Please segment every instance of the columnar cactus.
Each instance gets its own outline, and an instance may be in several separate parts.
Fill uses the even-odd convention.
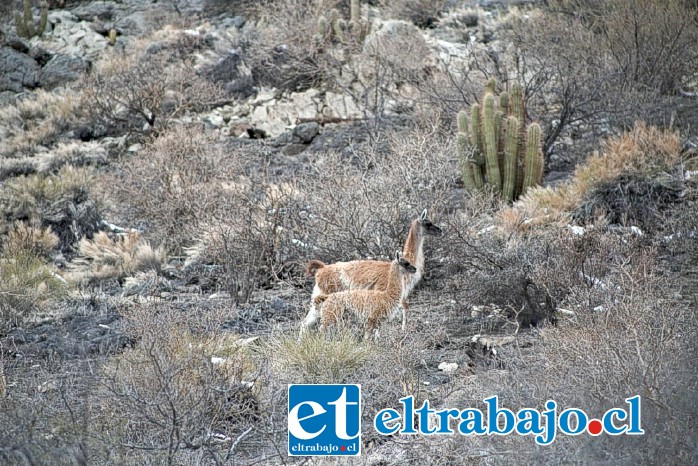
[[[470,121],[466,112],[458,112],[456,145],[458,154],[463,166],[463,182],[467,190],[480,189],[486,182],[509,201],[516,199],[527,189],[540,183],[542,178],[544,161],[541,149],[541,130],[538,124],[525,125],[525,111],[522,88],[518,85],[513,85],[510,93],[502,92],[497,100],[494,95],[496,82],[492,79],[487,83],[482,105],[476,103],[471,106]]]
[[[361,18],[360,0],[351,0],[350,5],[350,16],[348,25],[346,20],[341,17],[338,9],[331,9],[329,17],[329,28],[328,21],[323,15],[318,20],[318,38],[322,40],[329,36],[335,39],[335,41],[341,44],[347,44],[347,38],[350,43],[363,44],[364,40],[370,31],[370,23]]]
[[[21,37],[27,38],[29,39],[35,36],[41,36],[45,31],[47,24],[47,20],[48,10],[46,5],[42,5],[38,27],[34,27],[34,20],[31,9],[31,0],[23,0],[23,17],[18,11],[15,15],[15,22],[17,34]]]

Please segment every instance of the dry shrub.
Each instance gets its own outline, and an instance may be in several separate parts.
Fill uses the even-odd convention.
[[[65,280],[55,273],[53,269],[36,251],[32,240],[38,239],[34,237],[24,242],[15,235],[10,243],[5,243],[0,259],[0,333],[7,328],[20,324],[37,312],[43,310],[52,302],[63,296],[66,291]],[[51,241],[50,235],[41,235],[44,241]],[[19,227],[15,231],[23,229]]]
[[[228,194],[227,198],[229,209],[225,218],[217,218],[214,222],[202,225],[196,243],[186,250],[187,258],[185,266],[190,275],[197,276],[200,283],[205,288],[220,286],[238,302],[247,302],[254,290],[270,286],[277,281],[300,273],[299,252],[303,251],[303,244],[294,239],[294,214],[301,209],[294,197],[296,192],[293,184],[287,183],[276,185],[262,179],[255,182],[239,185],[237,190]],[[212,284],[206,285],[206,280],[211,280]]]
[[[0,178],[4,178],[15,174],[11,168],[12,159],[33,156],[42,147],[49,147],[56,143],[61,136],[76,120],[80,113],[78,106],[79,102],[73,91],[55,92],[55,93],[38,90],[13,103],[3,106],[0,110],[0,159],[5,159],[0,166]]]
[[[3,247],[4,252],[22,251],[31,251],[41,257],[48,258],[54,251],[59,244],[59,238],[52,232],[50,227],[44,228],[17,221],[9,231]]]
[[[374,257],[392,257],[395,250],[401,249],[410,224],[425,208],[429,209],[432,221],[439,224],[439,216],[446,207],[458,174],[455,162],[450,155],[450,146],[432,128],[424,132],[396,133],[388,142],[388,151],[355,152],[351,159],[331,153],[313,161],[309,172],[299,183],[304,195],[304,202],[307,207],[307,217],[301,236],[295,236],[306,246],[307,254],[322,260],[335,261]]]
[[[223,95],[217,86],[199,77],[193,67],[192,60],[186,57],[173,57],[168,48],[157,48],[141,53],[136,49],[129,54],[115,54],[99,62],[95,69],[85,79],[83,86],[82,103],[88,111],[90,125],[104,128],[109,134],[138,133],[146,133],[164,130],[175,118],[180,118],[190,111],[204,111],[219,101]]]
[[[265,345],[264,351],[271,363],[271,368],[282,381],[293,381],[293,383],[350,383],[356,374],[357,370],[363,366],[373,353],[374,349],[369,343],[358,341],[350,332],[342,332],[330,339],[317,332],[312,332],[299,339],[294,336],[279,336],[271,338]]]
[[[259,5],[259,27],[240,38],[244,59],[253,73],[253,77],[260,85],[292,91],[303,91],[324,81],[325,75],[322,64],[325,59],[315,39],[318,31],[318,19],[322,14],[329,18],[330,3],[317,0],[292,0],[277,2],[270,0]]]
[[[37,174],[15,178],[6,182],[0,190],[0,209],[4,214],[4,219],[8,224],[16,220],[24,221],[45,228],[50,227],[59,238],[61,251],[70,251],[75,243],[83,237],[89,237],[96,229],[100,218],[101,200],[92,193],[93,173],[88,169],[65,166],[55,174]]]
[[[681,161],[681,142],[678,134],[672,131],[649,127],[639,121],[633,129],[605,142],[603,151],[592,154],[585,163],[577,167],[571,180],[551,188],[535,188],[529,191],[509,209],[500,214],[501,224],[506,233],[525,231],[536,225],[560,224],[568,219],[568,215],[578,208],[586,197],[602,184],[612,182],[625,173],[634,173],[636,177],[652,178],[664,173],[675,174]],[[517,222],[522,216],[528,223]]]
[[[622,71],[616,75],[619,87],[634,86],[664,94],[674,93],[691,83],[695,76],[698,33],[695,22],[698,11],[694,2],[679,0],[670,0],[660,3],[650,0],[613,0],[602,2],[586,0],[558,0],[549,4],[552,12],[575,17],[594,33],[596,46],[608,56],[615,69]]]
[[[120,279],[136,273],[150,270],[159,271],[166,260],[166,254],[163,248],[154,248],[136,232],[131,232],[112,239],[106,232],[99,232],[91,239],[82,238],[78,246],[78,256],[71,263],[71,272],[68,279],[78,282],[93,282],[111,279]]]
[[[672,299],[670,291],[678,284],[654,274],[651,253],[626,264],[618,263],[610,279],[614,284],[596,294],[600,302],[595,312],[584,302],[580,303],[573,322],[562,324],[556,328],[546,328],[541,334],[543,341],[541,357],[548,377],[539,381],[541,393],[556,394],[558,402],[581,407],[598,415],[604,410],[622,403],[624,397],[642,395],[642,424],[647,433],[640,440],[626,437],[621,440],[631,459],[661,463],[666,461],[689,462],[693,449],[690,438],[691,420],[697,412],[691,393],[697,381],[691,362],[696,356],[695,338],[698,332],[693,316],[685,305]],[[581,455],[603,461],[617,456],[619,445],[607,437],[578,446]],[[573,308],[575,299],[566,304]]]
[[[226,195],[235,190],[241,170],[236,153],[228,155],[213,137],[203,132],[196,126],[171,129],[147,146],[142,152],[127,159],[118,177],[104,180],[110,185],[119,204],[114,207],[127,224],[142,224],[149,238],[157,245],[164,245],[168,250],[177,251],[182,247],[191,245],[201,226],[215,216],[222,216],[226,207]]]
[[[187,455],[198,449],[222,461],[229,447],[220,443],[219,437],[234,438],[256,422],[259,415],[255,381],[257,372],[250,362],[246,345],[250,343],[220,330],[223,316],[219,313],[201,309],[180,309],[167,305],[137,305],[126,312],[127,330],[138,343],[108,363],[103,369],[103,382],[102,403],[99,407],[105,427],[111,444],[116,438],[121,445],[137,454],[140,450],[147,449],[151,460],[157,458],[170,463],[188,462]]]

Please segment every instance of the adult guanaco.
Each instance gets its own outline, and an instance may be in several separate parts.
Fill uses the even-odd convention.
[[[354,289],[328,294],[320,294],[314,298],[314,304],[320,305],[320,331],[324,332],[328,327],[342,318],[345,312],[349,311],[365,323],[364,338],[369,338],[371,333],[383,319],[400,309],[404,284],[409,277],[417,272],[416,267],[403,257],[401,253],[397,251],[394,260],[389,263],[386,289]]]
[[[329,265],[317,260],[309,260],[306,268],[307,276],[315,276],[315,283],[311,297],[310,310],[301,326],[301,335],[310,327],[316,324],[320,316],[315,305],[315,298],[320,295],[355,289],[376,289],[381,290],[387,288],[390,266],[391,262],[371,260],[361,260],[346,262],[339,262]],[[415,273],[404,276],[401,299],[402,315],[402,329],[404,333],[406,326],[406,312],[408,305],[407,297],[424,275],[425,260],[423,250],[424,241],[426,236],[440,236],[444,232],[427,218],[426,208],[420,216],[411,223],[402,253],[405,258],[417,268]]]

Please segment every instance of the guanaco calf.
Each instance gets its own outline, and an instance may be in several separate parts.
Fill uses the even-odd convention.
[[[341,319],[346,311],[350,311],[361,320],[365,322],[365,329],[364,338],[368,338],[379,322],[400,308],[405,278],[416,273],[417,269],[397,251],[394,261],[389,263],[389,267],[386,288],[381,290],[356,289],[327,294],[320,294],[314,298],[314,305],[322,303],[320,314],[321,325],[319,330],[323,332],[326,328]]]
[[[317,310],[315,301],[317,297],[323,294],[327,295],[346,290],[360,289],[371,290],[381,290],[387,287],[389,278],[390,262],[371,260],[363,260],[347,262],[339,262],[329,265],[317,260],[310,260],[307,265],[306,270],[308,276],[315,276],[315,283],[311,298],[310,310],[301,327],[301,334],[317,322],[320,316]],[[425,261],[423,251],[424,240],[426,236],[438,236],[442,235],[442,230],[427,218],[426,208],[417,220],[412,221],[403,249],[403,257],[416,267],[416,272],[403,277],[404,282],[402,288],[401,304],[402,310],[402,330],[405,331],[406,323],[406,310],[408,306],[407,297],[421,279],[424,273]]]

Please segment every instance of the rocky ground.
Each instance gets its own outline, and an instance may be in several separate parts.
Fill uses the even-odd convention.
[[[16,427],[0,435],[0,460],[32,465],[56,458],[67,464],[107,463],[286,464],[283,388],[287,382],[360,381],[378,408],[410,392],[441,406],[472,404],[494,390],[522,405],[550,396],[607,405],[621,388],[659,398],[670,392],[671,414],[678,424],[696,413],[696,397],[683,393],[694,381],[695,344],[677,342],[696,335],[689,318],[698,304],[696,161],[695,88],[671,97],[620,117],[571,121],[555,140],[544,142],[546,167],[543,185],[552,188],[575,182],[575,170],[605,137],[623,134],[629,118],[667,120],[680,130],[681,147],[665,149],[673,161],[652,172],[648,167],[665,147],[638,137],[649,165],[624,171],[571,206],[554,198],[507,207],[488,197],[465,193],[453,144],[455,112],[478,101],[488,74],[511,76],[517,71],[533,86],[535,73],[519,67],[506,34],[541,5],[535,1],[444,2],[440,13],[422,5],[421,16],[395,19],[381,1],[361,3],[362,40],[317,39],[315,27],[277,36],[300,15],[291,1],[262,13],[248,2],[188,1],[51,1],[44,34],[31,38],[18,36],[8,5],[0,8],[0,172],[4,240],[16,221],[30,221],[12,183],[24,176],[59,177],[72,167],[95,169],[96,188],[77,187],[66,207],[55,200],[35,201],[43,227],[49,224],[58,236],[47,257],[51,271],[69,290],[0,326],[0,398],[6,397],[7,420]],[[411,297],[406,336],[395,323],[383,326],[378,343],[355,342],[354,336],[336,336],[337,345],[317,352],[295,341],[314,283],[302,273],[304,261],[317,255],[327,261],[381,255],[402,242],[407,224],[422,208],[425,202],[445,232],[445,239],[426,239],[427,275]],[[372,464],[515,462],[521,444],[412,440],[376,438],[367,433],[365,462]],[[208,416],[218,400],[188,405],[189,392],[167,402],[199,417],[172,423],[181,443],[141,432],[163,428],[157,414],[129,419],[124,413],[148,413],[147,391],[117,373],[121,367],[148,387],[165,378],[179,389],[178,373],[194,387],[218,387],[214,358],[222,360],[229,387],[221,416]],[[640,358],[655,350],[680,355],[678,362],[649,367],[638,382],[633,372],[615,384],[599,382],[580,394],[568,387],[575,380],[564,364],[586,355],[581,371],[601,361],[612,366],[636,364],[617,335],[643,341]],[[638,458],[624,451],[638,444],[565,442],[558,449],[541,452],[529,444],[521,454],[527,462],[594,461],[629,463]],[[110,257],[85,252],[100,230],[116,251],[119,239],[137,235],[130,258],[147,256],[158,266],[109,276]],[[364,180],[365,195],[386,196],[366,213],[354,196],[356,176],[339,171],[315,189],[311,173],[338,160],[348,167],[385,170],[385,179]],[[178,205],[211,204],[211,224],[218,222],[240,238],[257,238],[257,215],[274,220],[273,233],[232,252],[216,242],[215,228]],[[174,210],[165,203],[129,208],[154,190],[154,184],[132,182],[128,176],[172,171]],[[353,236],[348,239],[329,226],[315,239],[303,225],[326,213],[313,206],[317,196],[328,200]],[[565,113],[544,94],[531,96],[530,113],[550,135]],[[685,439],[669,439],[673,454],[647,443],[654,457],[673,464],[695,459],[695,429]],[[141,76],[147,85],[143,104],[124,118],[108,114]],[[180,66],[174,74],[154,74],[170,87],[151,86],[145,76],[157,60]],[[143,73],[121,79],[122,58],[140,54]],[[166,156],[181,149],[167,142],[191,133],[199,137],[180,150],[190,164]],[[637,320],[658,322],[636,330],[620,309],[640,302]],[[341,362],[346,340],[358,354],[344,369],[314,367]],[[185,361],[154,376],[139,363]],[[205,172],[192,197],[186,197],[186,174]],[[257,246],[289,259],[253,258]],[[146,97],[163,94],[156,120]],[[42,107],[56,109],[57,117],[40,117]],[[15,300],[0,310],[15,317]],[[254,205],[249,211],[234,205],[232,199]],[[162,211],[168,222],[142,213]],[[254,276],[254,286],[245,288],[247,270]],[[203,186],[218,183],[223,191],[209,192]],[[658,423],[657,436],[674,428]],[[662,417],[659,400],[650,416]],[[278,220],[288,210],[299,218]],[[410,195],[392,198],[403,187]]]

